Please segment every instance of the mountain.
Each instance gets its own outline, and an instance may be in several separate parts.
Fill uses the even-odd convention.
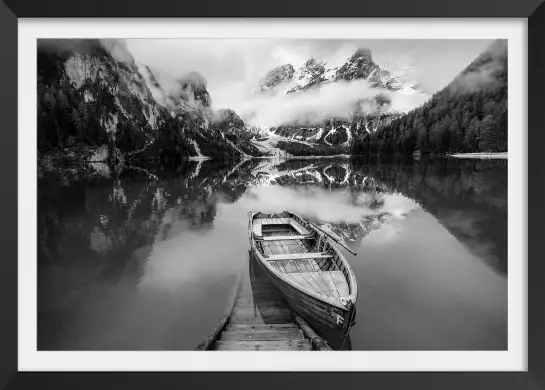
[[[266,74],[257,90],[258,93],[293,95],[312,90],[318,91],[325,86],[332,83],[348,83],[359,80],[365,81],[367,87],[378,90],[375,95],[355,100],[352,105],[349,119],[333,117],[323,120],[310,117],[306,118],[302,117],[293,123],[289,123],[269,129],[269,136],[284,138],[277,143],[282,150],[292,154],[327,154],[348,152],[355,138],[360,137],[365,133],[371,133],[404,113],[392,110],[389,91],[407,94],[420,93],[417,83],[405,77],[409,70],[407,67],[401,75],[396,75],[387,69],[381,67],[373,61],[370,49],[361,48],[355,51],[344,63],[337,67],[328,67],[327,61],[320,61],[314,58],[308,59],[302,67],[296,70],[289,63],[273,69]],[[322,152],[325,147],[329,153]]]
[[[109,39],[101,40],[86,39],[82,40],[38,40],[38,152],[41,169],[107,161],[145,167],[150,164],[171,164],[186,159],[227,159],[248,156],[279,155],[318,155],[382,153],[386,154],[422,152],[485,151],[506,150],[507,102],[507,51],[505,41],[498,41],[464,70],[455,80],[420,108],[407,113],[396,103],[395,98],[402,95],[421,94],[416,83],[408,78],[408,69],[395,73],[375,63],[369,49],[358,49],[338,66],[331,66],[326,61],[310,58],[298,70],[288,63],[267,72],[254,92],[269,111],[274,112],[267,99],[286,99],[290,106],[283,105],[284,111],[297,110],[299,105],[289,102],[316,99],[322,91],[337,87],[356,86],[356,96],[361,96],[359,88],[364,88],[365,94],[360,99],[349,95],[343,115],[310,112],[295,116],[282,125],[269,128],[249,127],[237,113],[230,109],[215,109],[204,77],[196,72],[184,73],[166,87],[159,82],[161,74],[143,64],[136,63],[122,40]],[[329,101],[322,98],[323,108],[329,107]]]
[[[265,92],[277,87],[283,83],[288,83],[292,80],[295,70],[291,64],[286,64],[275,68],[269,71],[262,80],[258,89],[258,92]]]
[[[378,131],[362,135],[352,146],[352,154],[401,154],[426,153],[487,152],[503,152],[507,150],[507,40],[497,40],[492,44],[444,88],[435,94],[422,106],[387,123],[379,123]]]
[[[153,72],[146,65],[137,64],[121,40],[87,40],[39,40],[38,47],[38,151],[44,166],[77,160],[94,162],[106,159],[120,161],[128,158],[144,161],[151,159],[163,159],[170,162],[186,158],[201,158],[210,157],[221,158],[241,156],[246,153],[260,155],[260,151],[248,144],[245,132],[233,139],[225,140],[225,134],[218,129],[226,126],[211,107],[211,98],[206,88],[206,81],[200,74],[193,72],[183,75],[176,80],[174,87],[167,91],[161,86]]]
[[[196,72],[190,72],[181,76],[175,81],[173,90],[169,92],[165,91],[156,78],[154,74],[148,66],[141,64],[137,64],[138,71],[144,78],[148,87],[157,103],[165,108],[173,115],[191,112],[199,113],[205,118],[209,119],[211,115],[211,98],[206,88],[206,81],[203,76]]]
[[[311,57],[300,69],[295,72],[288,89],[285,93],[292,93],[306,90],[327,80],[324,75],[326,62],[324,61],[321,62]]]
[[[405,89],[409,90],[413,89],[416,91],[417,85],[414,81],[395,75],[390,71],[381,67],[373,61],[371,51],[365,48],[359,48],[339,67],[327,68],[327,61],[319,61],[314,58],[308,59],[304,65],[299,69],[295,71],[292,65],[288,64],[282,65],[269,71],[262,81],[258,91],[269,91],[286,84],[285,94],[298,92],[307,90],[314,86],[319,86],[329,82],[342,81],[351,81],[361,79],[368,80],[372,87],[387,89],[393,91],[399,91]],[[410,68],[406,68],[403,73],[408,73]]]

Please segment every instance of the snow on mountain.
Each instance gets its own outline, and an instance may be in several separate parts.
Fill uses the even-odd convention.
[[[366,132],[370,133],[376,130],[382,124],[406,112],[412,107],[408,104],[403,104],[411,95],[422,94],[418,89],[417,83],[407,77],[412,68],[408,67],[395,72],[379,65],[373,61],[372,54],[369,49],[361,48],[355,51],[343,62],[334,66],[328,66],[327,61],[310,58],[303,66],[296,70],[289,64],[283,65],[268,72],[258,91],[263,92],[289,95],[302,93],[311,90],[321,91],[323,86],[333,83],[347,83],[364,81],[367,88],[376,89],[376,94],[370,94],[354,102],[349,118],[332,118],[318,122],[305,118],[294,123],[289,123],[270,129],[273,133],[289,139],[295,139],[308,142],[348,148],[353,141]],[[400,98],[392,102],[392,94]],[[335,119],[336,123],[330,123],[331,119]],[[309,133],[309,127],[314,130]]]
[[[292,93],[307,90],[313,86],[321,83],[327,80],[324,77],[326,61],[318,61],[312,58],[307,61],[303,67],[296,71],[294,75],[290,85],[286,91],[285,94]]]
[[[269,71],[262,80],[258,89],[258,92],[265,92],[277,88],[281,84],[288,84],[292,79],[295,72],[294,67],[290,64],[286,64],[277,67]]]

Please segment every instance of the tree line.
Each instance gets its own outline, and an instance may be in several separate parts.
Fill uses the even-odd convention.
[[[491,152],[503,152],[507,150],[507,51],[503,52],[503,44],[495,44],[490,50],[479,57],[471,64],[448,86],[434,95],[425,105],[387,123],[371,134],[365,133],[352,145],[352,154],[412,154],[416,151],[424,153]]]
[[[79,45],[78,50],[99,59],[105,69],[102,77],[107,77],[107,82],[97,82],[88,78],[78,87],[72,84],[66,74],[63,65],[73,52],[60,49],[38,49],[37,97],[38,125],[38,153],[45,154],[49,152],[60,151],[62,155],[67,147],[74,148],[84,154],[90,148],[108,144],[108,151],[116,149],[129,156],[131,160],[143,163],[155,162],[159,160],[163,163],[177,163],[188,157],[196,155],[192,140],[196,140],[203,155],[219,159],[228,159],[240,156],[239,150],[245,153],[256,155],[263,154],[249,142],[250,135],[238,132],[234,133],[227,128],[244,128],[243,123],[235,113],[225,109],[223,120],[206,128],[203,118],[191,113],[178,113],[174,118],[162,106],[157,106],[159,114],[156,128],[152,129],[144,114],[146,108],[138,98],[130,90],[125,79],[129,78],[137,70],[115,60],[95,42],[86,44],[83,48]],[[110,119],[112,123],[104,123]]]

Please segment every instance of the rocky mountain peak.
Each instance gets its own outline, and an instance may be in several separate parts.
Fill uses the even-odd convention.
[[[268,72],[261,82],[257,92],[263,92],[273,90],[280,90],[279,85],[288,85],[282,88],[285,94],[294,93],[310,89],[311,87],[320,86],[328,82],[341,81],[351,81],[361,79],[368,80],[372,87],[385,89],[396,91],[408,88],[416,89],[416,84],[409,80],[405,80],[394,74],[387,69],[381,67],[373,61],[371,49],[366,48],[358,48],[341,66],[333,68],[327,69],[327,61],[321,61],[313,57],[308,59],[301,68],[294,70],[293,66],[288,64],[277,67]]]
[[[368,49],[357,49],[354,53],[337,71],[335,79],[338,80],[344,80],[348,81],[356,79],[367,79],[371,76],[379,76],[376,72],[380,73],[380,67],[372,61],[371,51]]]
[[[273,69],[268,72],[262,80],[258,89],[258,92],[264,92],[270,90],[274,88],[280,84],[291,81],[294,74],[295,70],[291,64],[284,64]]]
[[[366,48],[360,48],[355,51],[350,59],[352,62],[360,60],[368,63],[372,62],[372,55],[371,50],[370,50]]]
[[[285,94],[291,93],[309,89],[311,87],[325,81],[324,77],[326,61],[319,61],[314,58],[311,58],[306,61],[305,65],[295,72],[293,79],[292,84]]]
[[[292,123],[286,123],[270,131],[277,136],[332,147],[348,147],[354,139],[368,133],[373,133],[381,126],[402,114],[392,109],[392,95],[387,91],[399,91],[403,94],[417,92],[416,83],[405,77],[411,68],[395,73],[389,70],[386,66],[382,67],[373,61],[371,49],[365,48],[360,48],[355,51],[338,67],[328,67],[327,62],[313,58],[306,60],[302,66],[294,72],[291,82],[283,90],[285,94],[298,93],[314,88],[318,89],[329,83],[341,82],[339,84],[361,80],[366,81],[369,88],[375,88],[376,92],[355,100],[349,108],[348,117],[324,119],[308,118],[302,116]],[[270,89],[276,88],[272,84]]]
[[[309,69],[311,69],[322,66],[326,63],[317,61],[315,58],[311,58],[307,60],[304,66]]]
[[[191,104],[200,102],[203,106],[208,107],[211,105],[211,98],[206,88],[207,84],[206,80],[199,72],[191,72],[182,76],[176,81],[177,87],[173,97],[176,99],[180,99]]]

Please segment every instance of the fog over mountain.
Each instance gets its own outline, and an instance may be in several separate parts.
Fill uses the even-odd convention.
[[[505,149],[503,132],[494,131],[505,126],[507,115],[505,103],[507,61],[505,43],[473,40],[405,40],[336,40],[152,39],[43,39],[38,45],[38,141],[41,165],[48,169],[69,159],[73,163],[127,161],[144,165],[161,161],[168,164],[187,159],[218,159],[248,157],[356,154],[381,152],[411,154],[416,150],[430,151],[487,150]],[[454,116],[434,115],[442,106],[435,97],[446,89]],[[412,112],[431,103],[434,112],[422,112],[428,121],[416,121]],[[401,132],[393,128],[402,117],[404,126]],[[386,128],[398,138],[384,137]],[[448,139],[442,136],[445,130],[453,134]],[[419,130],[423,125],[433,136]],[[432,128],[439,118],[441,126]]]
[[[447,84],[489,44],[489,40],[452,40],[446,41],[422,40],[295,40],[231,39],[139,40],[131,39],[126,41],[128,48],[137,61],[150,67],[165,90],[171,90],[176,79],[182,74],[196,70],[205,77],[214,108],[229,108],[238,113],[247,125],[267,127],[306,121],[310,118],[320,120],[334,116],[348,120],[355,102],[386,91],[391,101],[391,110],[405,112],[424,103],[429,95]],[[389,91],[369,90],[369,84],[359,81],[353,84],[347,79],[336,80],[317,91],[304,91],[297,97],[278,94],[255,94],[266,73],[279,66],[290,65],[296,78],[309,59],[314,59],[317,64],[324,64],[325,72],[342,66],[360,48],[369,48],[373,60],[380,68],[411,81],[418,89],[410,91]]]

